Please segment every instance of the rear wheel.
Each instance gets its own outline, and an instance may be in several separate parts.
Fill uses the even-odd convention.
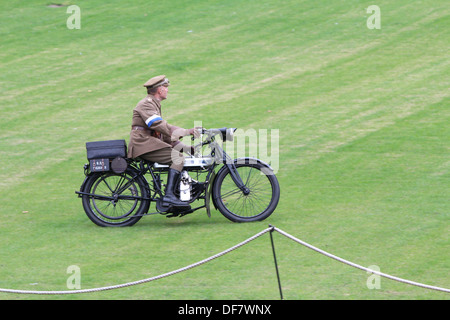
[[[280,195],[280,188],[277,178],[269,168],[260,163],[256,163],[253,161],[247,161],[244,163],[239,163],[235,165],[238,172],[247,190],[244,192],[238,188],[232,178],[228,168],[220,171],[215,179],[212,195],[219,211],[228,219],[235,222],[243,222],[260,221],[265,219],[273,213],[278,203]]]
[[[100,226],[131,226],[141,219],[142,215],[148,210],[149,204],[149,197],[147,189],[145,185],[145,180],[138,175],[135,179],[136,173],[129,169],[121,174],[110,172],[93,174],[86,182],[84,192],[90,194],[82,196],[83,207],[87,215],[91,221]]]

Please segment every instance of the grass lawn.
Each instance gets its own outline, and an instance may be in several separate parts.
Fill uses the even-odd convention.
[[[34,0],[0,2],[0,231],[0,288],[28,290],[67,290],[67,267],[75,265],[81,269],[81,289],[114,285],[147,278],[178,269],[229,248],[266,228],[269,223],[319,248],[366,267],[376,265],[384,273],[435,286],[450,288],[449,270],[450,192],[450,131],[449,68],[450,10],[446,0],[405,1],[377,1],[381,11],[381,29],[367,29],[367,7],[375,3],[364,1],[313,1],[309,0],[211,1],[66,1],[81,8],[81,29],[67,29],[67,7],[49,7],[50,2]],[[168,100],[163,102],[163,116],[171,123],[190,129],[199,120],[206,128],[279,129],[279,167],[277,175],[281,188],[281,200],[274,214],[263,222],[240,224],[230,222],[216,210],[209,219],[203,209],[183,218],[145,217],[131,228],[99,228],[87,218],[74,192],[82,184],[86,141],[128,139],[133,107],[146,95],[142,83],[158,74],[166,74],[171,82]],[[122,289],[78,295],[43,296],[0,293],[2,299],[279,299],[278,289],[268,233],[240,249],[200,267],[161,280]],[[318,254],[274,233],[284,298],[289,300],[312,299],[449,299],[450,295],[381,278],[380,289],[367,289],[368,274]]]

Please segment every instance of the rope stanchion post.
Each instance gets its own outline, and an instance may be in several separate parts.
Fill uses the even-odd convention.
[[[281,300],[283,300],[283,296],[280,278],[277,261],[273,236],[272,234],[275,229],[275,227],[271,225],[269,225],[270,231],[270,237],[272,249],[274,260],[275,267],[277,278],[280,296]]]
[[[450,293],[450,289],[434,286],[428,285],[405,279],[397,277],[384,273],[370,269],[349,261],[327,252],[299,239],[280,229],[273,226],[273,230],[298,243],[310,249],[330,258],[361,270],[381,276],[392,280],[424,288],[439,291]],[[272,232],[272,230],[269,231]]]

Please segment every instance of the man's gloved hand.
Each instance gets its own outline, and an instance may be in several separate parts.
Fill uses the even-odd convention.
[[[189,134],[193,136],[195,137],[193,138],[198,138],[200,137],[201,127],[197,127],[195,128],[189,129]]]
[[[171,137],[171,141],[177,141],[181,139],[183,137],[191,135],[197,138],[201,135],[200,134],[196,129],[197,128],[187,129],[173,126],[174,129],[173,130]]]

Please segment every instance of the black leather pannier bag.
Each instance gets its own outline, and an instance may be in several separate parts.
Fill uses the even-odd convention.
[[[110,140],[108,141],[104,141],[88,142],[86,143],[87,155],[87,160],[100,159],[112,159],[118,157],[126,158],[127,154],[127,148],[125,140]]]

